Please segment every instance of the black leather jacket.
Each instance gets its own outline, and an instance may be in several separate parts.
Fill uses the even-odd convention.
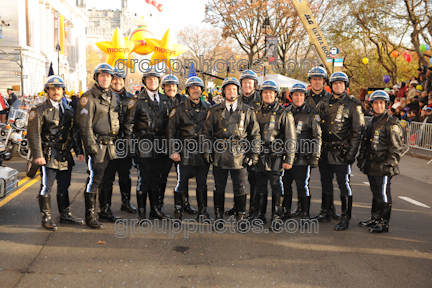
[[[127,92],[124,88],[122,92],[120,92],[113,90],[114,93],[117,94],[120,106],[120,109],[121,113],[119,114],[120,124],[120,132],[118,138],[124,138],[124,133],[123,128],[124,128],[122,124],[124,121],[124,120],[128,107],[129,100],[133,98],[136,98],[136,96],[128,92]]]
[[[313,109],[306,103],[296,109],[292,104],[287,109],[293,113],[295,122],[295,129],[297,136],[297,151],[294,165],[309,165],[313,161],[318,161],[321,154],[322,136],[322,132],[320,124],[321,120],[319,116],[314,109]]]
[[[305,103],[307,103],[312,109],[316,110],[316,107],[319,103],[320,102],[326,99],[331,97],[331,94],[329,93],[324,89],[318,94],[314,94],[312,89],[309,89],[306,95]]]
[[[159,93],[159,104],[157,108],[156,105],[149,96],[146,89],[138,94],[137,98],[129,100],[128,109],[125,116],[124,124],[125,138],[129,140],[134,139],[139,140],[136,142],[143,140],[150,141],[153,145],[152,149],[139,149],[139,143],[136,143],[134,153],[130,151],[129,156],[141,158],[155,158],[166,157],[168,145],[166,137],[166,129],[168,124],[169,114],[171,107],[171,101],[164,95]]]
[[[72,108],[68,105],[63,103],[64,111],[62,115],[52,104],[49,99],[35,107],[30,111],[27,131],[27,135],[31,152],[34,159],[44,157],[47,163],[44,167],[62,170],[67,170],[74,165],[71,149],[73,148],[77,155],[83,154],[83,150],[78,127],[74,121]]]
[[[104,91],[95,83],[92,88],[81,96],[80,100],[77,106],[77,111],[76,115],[82,140],[84,145],[85,153],[94,157],[95,163],[100,163],[106,160],[111,160],[117,158],[115,151],[115,141],[120,130],[120,118],[121,111],[118,96],[110,88]]]
[[[189,99],[187,98],[189,97],[184,96],[186,95],[177,94],[172,98],[164,94],[170,101],[171,107],[172,108]]]
[[[336,99],[333,95],[329,98],[325,99],[318,104],[317,111],[321,119],[322,137],[323,144],[322,147],[322,155],[320,161],[328,164],[341,165],[352,164],[357,153],[364,127],[364,116],[362,112],[362,108],[359,101],[345,92],[342,96]]]
[[[402,128],[397,118],[390,116],[386,111],[384,114],[372,118],[368,123],[362,139],[359,156],[357,158],[359,168],[364,173],[371,176],[393,176],[399,174],[398,164],[400,160],[403,148],[403,135]]]
[[[215,151],[215,149],[211,149],[214,161],[211,164],[226,169],[239,169],[244,168],[243,162],[246,156],[257,161],[260,149],[260,139],[259,126],[252,108],[238,100],[238,107],[231,116],[224,102],[211,107],[209,116],[206,120],[203,129],[204,138],[210,140],[213,146],[217,146],[214,141],[222,142],[226,144],[227,149],[223,150]],[[250,147],[249,151],[244,151],[244,145],[238,140],[249,141]]]
[[[255,90],[253,94],[248,97],[244,96],[243,94],[239,97],[239,101],[243,102],[243,103],[248,105],[254,109],[254,110],[258,110],[261,106],[263,103],[261,94],[259,92]]]
[[[295,131],[294,120],[292,113],[280,105],[277,100],[275,102],[269,105],[264,104],[255,111],[257,120],[260,127],[260,132],[263,148],[260,154],[259,161],[255,168],[255,170],[259,172],[270,171],[282,171],[282,163],[294,164],[295,152],[296,135]],[[288,146],[289,142],[293,143],[294,146]]]
[[[202,156],[202,149],[199,144],[202,144],[199,139],[202,134],[202,129],[209,112],[210,105],[204,101],[200,100],[199,106],[188,99],[172,109],[170,114],[168,126],[168,137],[170,145],[170,154],[175,153],[179,153],[181,157],[179,164],[184,165],[200,166],[207,164]],[[180,141],[182,145],[181,151],[175,151],[174,139]],[[193,139],[197,145],[188,149],[186,147],[188,142],[192,142]]]

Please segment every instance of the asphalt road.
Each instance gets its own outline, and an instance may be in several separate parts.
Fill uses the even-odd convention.
[[[189,236],[185,236],[185,229],[177,233],[158,225],[148,232],[133,223],[136,215],[120,212],[120,196],[116,180],[113,201],[113,210],[116,215],[128,220],[129,226],[106,223],[103,230],[93,230],[86,227],[60,224],[58,232],[51,232],[41,227],[41,220],[36,196],[41,181],[23,183],[20,187],[29,186],[13,199],[8,198],[0,200],[0,287],[341,287],[431,287],[432,271],[432,196],[432,165],[426,166],[427,160],[404,156],[401,165],[402,175],[393,178],[392,185],[393,207],[389,233],[375,235],[358,226],[358,221],[367,219],[370,215],[371,194],[366,178],[355,166],[351,178],[354,196],[353,216],[348,230],[341,232],[332,231],[336,221],[319,225],[317,231],[295,231],[295,225],[279,233],[264,231],[257,233],[251,231],[245,234],[230,232],[231,226],[225,233],[217,233],[201,225],[189,225]],[[82,193],[86,178],[86,169],[83,162],[74,166],[73,181],[69,191],[75,216],[84,217],[84,201]],[[319,214],[321,194],[318,169],[313,169],[311,182],[312,200],[311,215]],[[175,182],[175,173],[173,169],[168,182],[165,211],[173,215],[173,190]],[[22,171],[26,168],[24,161],[18,157],[4,164]],[[195,184],[190,184],[192,203],[196,208]],[[53,214],[57,220],[58,212],[55,197],[52,198]],[[232,204],[231,181],[225,207]],[[213,197],[209,192],[209,209],[213,217]],[[209,174],[209,190],[213,190],[214,182]],[[399,197],[406,197],[419,202],[415,204]],[[136,184],[136,171],[133,167],[133,180]],[[335,188],[335,199],[339,198],[339,190]],[[25,177],[24,172],[20,172],[20,180]],[[341,201],[335,201],[339,211]],[[185,219],[193,219],[192,215],[186,215]],[[271,210],[269,197],[268,218]],[[136,205],[136,199],[134,195],[132,204]]]

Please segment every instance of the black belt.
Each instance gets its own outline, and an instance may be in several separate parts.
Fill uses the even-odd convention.
[[[343,149],[346,144],[347,146],[347,142],[345,141],[337,141],[327,142],[323,141],[323,146],[327,148],[336,150],[337,149]]]
[[[113,144],[113,140],[114,140],[117,138],[115,137],[104,135],[100,135],[102,136],[97,136],[97,140],[99,141],[99,144],[107,145],[109,144]]]
[[[56,149],[61,151],[64,150],[68,150],[69,143],[68,142],[62,143],[47,142],[43,144],[47,146],[48,146],[48,147]]]

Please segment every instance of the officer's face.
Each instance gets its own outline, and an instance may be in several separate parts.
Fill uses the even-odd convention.
[[[147,76],[145,79],[145,83],[147,88],[151,90],[155,90],[157,89],[159,85],[159,81],[158,77],[154,76]]]
[[[111,86],[114,90],[119,91],[123,89],[124,87],[124,79],[122,78],[113,77],[112,79]]]
[[[274,102],[276,97],[276,92],[275,92],[271,90],[263,90],[262,95],[263,102],[266,104],[270,104]]]
[[[63,96],[63,88],[59,87],[50,87],[49,89],[48,87],[48,92],[49,98],[55,101],[61,101],[61,100]]]
[[[335,94],[343,94],[343,93],[345,90],[345,82],[341,81],[335,81],[334,83],[333,81],[332,88]]]
[[[237,86],[233,84],[228,84],[224,89],[224,91],[227,103],[228,102],[235,102],[237,97],[238,97],[238,88]]]
[[[383,100],[376,100],[372,102],[372,107],[374,111],[377,115],[380,115],[384,113],[386,108],[385,101]]]
[[[110,74],[106,73],[99,73],[97,77],[97,81],[100,87],[104,89],[105,89],[109,88],[111,83],[112,77]]]
[[[163,84],[164,92],[168,97],[174,98],[177,93],[177,85],[175,84],[165,84],[164,86]]]
[[[244,94],[248,94],[248,95],[254,91],[254,89],[255,81],[252,79],[243,79],[241,85],[242,85],[242,89],[244,93]]]
[[[197,86],[192,86],[188,88],[189,96],[192,100],[196,100],[200,98],[201,97],[201,93],[202,93],[201,87]]]
[[[325,81],[324,78],[318,77],[312,77],[310,81],[311,85],[313,89],[313,90],[318,91],[322,89],[323,89]]]
[[[294,106],[295,107],[299,107],[303,105],[305,101],[305,94],[301,92],[294,92],[291,97],[292,98],[292,102]]]

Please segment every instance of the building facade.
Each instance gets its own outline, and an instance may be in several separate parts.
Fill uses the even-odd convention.
[[[63,77],[67,85],[67,89],[76,91],[85,90],[86,82],[86,45],[85,30],[88,23],[88,17],[76,6],[76,0],[0,0],[0,9],[2,20],[10,26],[3,25],[3,39],[0,43],[0,48],[11,55],[20,63],[20,53],[18,49],[22,47],[24,73],[24,95],[34,95],[43,90],[51,62],[55,74]],[[0,61],[2,69],[0,69],[0,93],[5,94],[7,88],[21,84],[21,79],[17,77],[21,68],[13,61],[7,58],[6,54],[0,51]],[[22,94],[21,88],[16,94]]]

